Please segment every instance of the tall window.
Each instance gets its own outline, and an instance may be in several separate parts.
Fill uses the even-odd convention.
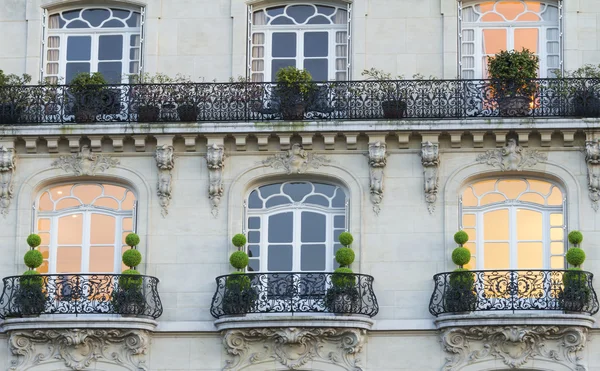
[[[36,221],[37,233],[42,237],[40,249],[44,257],[44,264],[37,270],[41,273],[113,273],[122,271],[120,259],[123,251],[128,248],[124,242],[125,236],[134,230],[135,195],[124,187],[108,184],[80,183],[54,186],[43,191],[36,202],[37,219]]]
[[[250,19],[251,23],[250,68],[251,76],[253,81],[273,81],[278,70],[284,67],[291,66],[308,70],[315,81],[346,80],[348,75],[348,56],[349,14],[348,9],[330,6],[307,4],[293,4],[272,7],[251,12]]]
[[[340,187],[328,184],[309,182],[286,182],[261,186],[250,193],[247,203],[247,216],[248,252],[250,259],[248,270],[262,272],[329,272],[335,267],[334,254],[340,247],[338,236],[346,230],[347,196]]]
[[[68,84],[75,75],[82,72],[101,72],[110,83],[119,83],[125,79],[127,75],[138,73],[140,69],[141,47],[141,12],[124,9],[101,7],[90,7],[79,9],[61,11],[48,16],[45,49],[45,56],[44,77],[56,82],[63,77]]]
[[[561,52],[559,8],[547,2],[516,0],[497,0],[495,1],[486,1],[463,7],[461,17],[461,70],[463,78],[487,78],[487,59],[502,50],[521,50],[525,47],[540,57],[540,77],[554,77],[554,71],[561,69]]]
[[[566,227],[564,210],[565,200],[563,192],[554,184],[542,180],[519,178],[521,179],[496,179],[480,181],[466,187],[461,198],[462,221],[461,226],[469,235],[469,241],[467,245],[473,255],[468,267],[472,269],[565,269],[565,231]]]

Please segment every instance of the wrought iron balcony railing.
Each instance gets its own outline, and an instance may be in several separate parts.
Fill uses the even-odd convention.
[[[118,314],[144,317],[157,318],[161,315],[163,310],[157,287],[159,280],[154,277],[141,275],[137,276],[113,274],[78,274],[48,275],[44,274],[32,276],[11,276],[3,279],[4,286],[0,299],[0,319],[45,314]]]
[[[598,299],[592,284],[593,274],[585,271],[569,270],[511,270],[495,271],[489,270],[483,271],[446,272],[434,276],[435,287],[430,301],[429,308],[430,313],[436,316],[448,313],[458,313],[476,311],[511,311],[534,310],[547,310],[593,314],[597,313],[599,309]]]
[[[226,315],[240,315],[252,313],[294,313],[301,312],[351,314],[364,315],[372,317],[376,315],[379,309],[372,285],[374,278],[367,275],[351,273],[291,272],[284,273],[251,273],[220,276],[216,278],[217,288],[212,300],[211,313],[216,319]]]
[[[53,123],[128,122],[204,122],[285,120],[290,121],[314,120],[441,119],[507,117],[600,117],[600,79],[535,79],[521,84],[492,80],[427,80],[315,82],[298,86],[282,86],[275,83],[210,83],[113,85],[91,86],[84,90],[75,90],[68,86],[0,86],[0,125]]]

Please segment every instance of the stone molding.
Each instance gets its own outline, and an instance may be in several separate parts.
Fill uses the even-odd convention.
[[[111,363],[132,371],[139,371],[148,370],[145,356],[150,340],[148,331],[142,330],[102,329],[41,329],[31,330],[11,331],[9,341],[10,349],[13,356],[9,370],[22,370],[37,366],[61,362],[68,370],[91,370],[96,369],[96,362]]]
[[[69,174],[69,172],[76,176],[93,176],[110,168],[115,167],[120,163],[118,159],[114,159],[109,156],[93,154],[87,144],[81,147],[80,152],[67,156],[61,156],[50,165],[55,168],[60,168]]]
[[[433,214],[435,207],[435,203],[437,199],[438,187],[440,158],[439,153],[439,144],[428,141],[421,144],[421,159],[423,167],[425,199],[429,213]]]
[[[600,199],[600,143],[599,139],[588,141],[585,142],[585,159],[587,167],[589,197],[592,203],[592,208],[597,212],[599,207],[598,203]]]
[[[476,161],[482,164],[486,164],[490,166],[498,168],[502,171],[521,171],[526,168],[535,166],[538,162],[543,162],[547,161],[547,154],[534,150],[528,150],[518,145],[516,139],[508,139],[506,146],[500,149],[489,150],[477,157]]]
[[[373,210],[377,216],[379,215],[384,193],[384,169],[387,163],[387,146],[384,142],[378,141],[377,142],[369,143],[369,148],[368,157],[370,181],[370,198],[373,205]]]
[[[286,174],[303,174],[311,168],[318,168],[330,162],[330,160],[318,154],[310,153],[304,149],[302,145],[294,143],[289,150],[271,156],[262,162],[263,166],[268,166],[277,169],[283,169]]]
[[[14,191],[13,182],[13,178],[16,167],[16,163],[15,152],[13,148],[8,148],[0,145],[0,213],[5,217],[8,213],[11,201]]]
[[[161,208],[161,213],[164,219],[168,213],[168,209],[172,195],[172,173],[171,171],[174,167],[174,146],[162,145],[156,148],[155,157],[158,169],[157,194]]]
[[[224,147],[214,143],[208,147],[206,157],[209,179],[209,187],[208,191],[211,204],[211,213],[215,218],[218,214],[218,208],[224,192],[223,183],[223,174],[225,155]]]
[[[363,370],[359,356],[366,339],[366,330],[362,329],[322,327],[305,328],[293,327],[277,327],[275,328],[260,328],[232,329],[223,331],[223,343],[227,352],[231,356],[222,370],[241,370],[265,363],[278,363],[285,368],[291,370],[311,367],[312,362],[319,362],[335,365],[342,370],[357,371]]]

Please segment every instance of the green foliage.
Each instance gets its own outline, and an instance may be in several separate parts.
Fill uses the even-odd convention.
[[[336,252],[335,257],[336,261],[342,266],[349,266],[353,262],[355,258],[355,254],[353,250],[351,248],[345,247],[341,248]]]
[[[347,247],[351,245],[353,241],[353,237],[351,233],[347,232],[343,232],[339,235],[338,240],[343,246]]]
[[[126,237],[125,241],[128,246],[132,247],[136,246],[140,243],[140,239],[138,235],[134,233],[129,233]]]
[[[577,267],[573,267],[568,269],[563,275],[563,284],[566,286],[572,286],[576,284],[587,284],[587,275],[581,268]]]
[[[36,234],[30,234],[27,238],[27,244],[32,248],[34,248],[40,245],[42,241],[40,236]]]
[[[276,76],[277,87],[279,91],[283,90],[286,91],[285,95],[296,94],[300,94],[305,98],[312,92],[315,90],[315,85],[312,81],[312,77],[308,71],[304,69],[297,69],[296,67],[288,66],[277,71]]]
[[[41,288],[43,283],[43,279],[37,271],[33,270],[28,270],[24,272],[23,272],[22,276],[24,276],[20,278],[20,286],[23,288],[32,288],[39,287]]]
[[[509,96],[524,96],[529,97],[533,95],[537,86],[531,79],[537,79],[539,64],[539,57],[527,49],[523,48],[522,51],[510,50],[512,51],[501,51],[494,56],[488,59],[488,69],[490,77],[493,80],[492,87],[497,97],[501,98]]]
[[[249,258],[246,252],[242,251],[237,251],[233,253],[232,253],[229,260],[231,265],[235,268],[238,269],[243,269],[248,265],[249,259]]]
[[[244,272],[234,272],[226,278],[226,288],[233,291],[238,291],[247,290],[251,288],[251,280],[249,276]]]
[[[43,262],[43,257],[42,253],[38,250],[29,250],[24,256],[24,262],[26,266],[33,269],[38,268]]]
[[[580,248],[576,247],[572,247],[574,248],[571,248],[567,251],[566,256],[567,262],[571,265],[578,267],[585,261],[586,255],[584,251]]]
[[[89,73],[83,72],[78,74],[71,80],[69,84],[71,92],[76,94],[90,92],[97,92],[102,91],[107,83],[107,81],[100,72]]]
[[[246,244],[247,240],[244,234],[237,234],[233,236],[232,241],[233,245],[239,248],[244,246]]]
[[[559,294],[559,298],[564,311],[568,311],[581,312],[589,302],[591,297],[591,289],[588,280],[588,275],[579,268],[570,268],[563,274],[563,281],[564,289]]]
[[[122,256],[122,260],[125,265],[129,267],[134,267],[138,266],[141,262],[142,260],[142,256],[140,252],[136,249],[130,249],[126,251],[125,251]]]
[[[386,72],[380,69],[373,68],[369,69],[366,69],[360,74],[366,78],[366,80],[371,80],[379,82],[370,87],[369,95],[382,102],[389,101],[400,101],[404,92],[399,89],[399,85],[395,81],[404,79],[403,75],[394,76],[390,73]],[[358,90],[359,95],[363,93]]]
[[[458,247],[453,250],[452,255],[452,261],[457,265],[461,267],[468,263],[470,261],[471,255],[470,251],[467,248],[463,247]]]
[[[468,234],[464,231],[461,230],[461,231],[456,232],[454,235],[454,241],[461,246],[468,242],[469,238]]]
[[[557,78],[591,78],[600,79],[600,64],[597,66],[590,64],[586,64],[573,71],[565,71],[563,75],[559,69],[554,72]]]
[[[29,74],[24,74],[21,76],[14,74],[5,74],[3,70],[0,70],[0,86],[14,86],[25,85],[31,82],[32,78]]]
[[[457,268],[450,275],[447,289],[444,295],[444,305],[449,312],[456,312],[458,313],[476,310],[477,301],[477,297],[474,291],[474,284],[475,278],[473,273],[466,269],[462,268]]]
[[[576,246],[578,246],[583,240],[583,236],[581,232],[576,230],[572,231],[568,234],[568,239],[570,243]]]
[[[461,268],[457,268],[450,274],[449,283],[451,287],[455,289],[460,288],[464,290],[471,290],[474,283],[474,274],[467,269]]]
[[[346,267],[341,267],[336,269],[331,277],[331,281],[334,287],[351,287],[355,286],[356,282],[356,277],[351,269]]]
[[[140,289],[143,283],[143,279],[139,271],[132,269],[128,269],[123,271],[120,276],[118,281],[120,289],[125,290]]]
[[[29,315],[38,315],[44,311],[47,301],[47,297],[44,291],[44,279],[37,271],[29,270],[23,273],[19,280],[19,289],[15,292],[14,301],[16,305],[16,316]],[[11,315],[11,313],[6,313],[7,317]]]

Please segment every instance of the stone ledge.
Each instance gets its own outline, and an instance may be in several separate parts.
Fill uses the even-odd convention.
[[[235,329],[262,328],[349,328],[369,330],[372,328],[375,322],[370,318],[362,316],[305,316],[255,315],[247,315],[243,317],[228,317],[219,319],[214,322],[215,327],[220,331]]]
[[[460,327],[483,326],[567,326],[575,326],[584,327],[589,329],[593,328],[596,321],[593,316],[582,314],[565,314],[560,312],[544,311],[536,311],[525,313],[516,313],[508,312],[504,313],[494,312],[477,313],[454,315],[440,315],[434,322],[437,328],[441,330],[449,328]]]
[[[51,315],[42,315],[38,317],[14,318],[7,319],[0,323],[0,333],[5,333],[10,331],[25,330],[56,329],[125,329],[154,331],[157,325],[155,320],[145,318],[127,317],[116,315],[87,315],[77,316]]]

